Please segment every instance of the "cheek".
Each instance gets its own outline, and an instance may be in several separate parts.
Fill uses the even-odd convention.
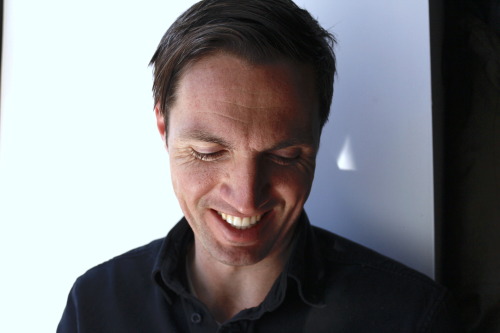
[[[276,189],[281,193],[281,195],[291,201],[305,201],[307,198],[311,189],[314,174],[311,172],[306,172],[303,170],[288,170],[277,173],[274,184]]]
[[[184,164],[184,165],[171,165],[172,182],[174,191],[178,199],[187,203],[200,200],[203,196],[211,191],[216,185],[219,172],[214,168],[191,165]]]

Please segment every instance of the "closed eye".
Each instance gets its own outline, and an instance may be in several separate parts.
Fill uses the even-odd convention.
[[[298,150],[292,150],[294,151],[276,152],[272,153],[269,155],[273,161],[275,161],[277,164],[286,166],[294,163],[299,159],[300,155],[300,151]]]
[[[193,149],[191,149],[191,155],[197,159],[202,161],[206,161],[208,162],[217,160],[222,157],[225,152],[224,150],[219,151],[211,153],[202,153],[197,151]]]

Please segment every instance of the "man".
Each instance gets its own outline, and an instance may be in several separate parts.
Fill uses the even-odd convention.
[[[333,90],[335,63],[332,48],[334,40],[308,13],[287,0],[207,0],[196,4],[175,21],[161,41],[153,57],[155,109],[158,129],[169,153],[173,187],[185,216],[170,232],[167,237],[113,259],[92,269],[77,280],[71,292],[57,332],[454,332],[449,317],[446,292],[427,278],[393,261],[330,233],[311,226],[303,209],[312,184],[321,131],[328,117]]]

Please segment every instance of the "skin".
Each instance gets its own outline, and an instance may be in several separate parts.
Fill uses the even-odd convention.
[[[317,100],[312,71],[308,66],[283,61],[264,65],[254,65],[233,55],[218,53],[198,60],[185,71],[179,82],[175,101],[170,111],[168,135],[160,109],[156,108],[157,123],[160,134],[167,144],[173,187],[183,212],[195,235],[195,241],[188,258],[188,271],[198,298],[204,302],[218,321],[223,322],[245,308],[256,306],[262,302],[287,260],[292,242],[296,223],[311,189],[320,134]],[[240,217],[263,216],[254,227],[243,230],[236,229],[221,218],[218,211]]]

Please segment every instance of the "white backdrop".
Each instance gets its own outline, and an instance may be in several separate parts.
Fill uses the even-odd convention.
[[[168,159],[155,128],[151,92],[151,70],[147,65],[163,33],[174,19],[194,1],[179,2],[154,0],[135,1],[117,0],[5,0],[0,137],[0,251],[2,270],[0,281],[0,332],[53,332],[60,318],[72,282],[87,269],[120,253],[165,235],[181,214],[170,186]],[[337,35],[338,74],[332,116],[323,136],[315,183],[307,208],[313,222],[376,249],[429,275],[433,275],[433,216],[429,40],[427,3],[420,1],[381,0],[303,1],[296,2],[308,8],[319,21]]]

